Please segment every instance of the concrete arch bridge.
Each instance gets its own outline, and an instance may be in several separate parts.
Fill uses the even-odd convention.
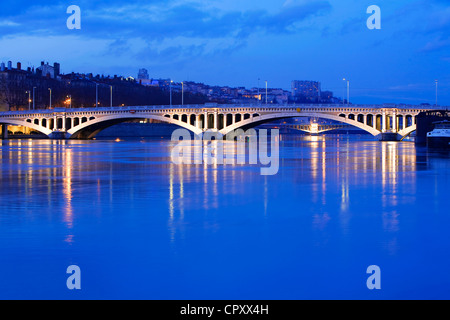
[[[287,105],[281,106],[259,105],[225,105],[207,104],[205,105],[118,107],[106,108],[52,109],[25,111],[4,112],[0,113],[0,123],[3,129],[2,137],[7,139],[7,125],[24,126],[55,139],[90,139],[104,129],[113,125],[132,120],[145,119],[151,119],[177,125],[198,134],[208,130],[218,131],[224,135],[239,128],[246,129],[276,120],[299,117],[307,117],[332,120],[364,130],[381,140],[400,140],[416,130],[416,116],[425,109],[413,106],[341,105]]]

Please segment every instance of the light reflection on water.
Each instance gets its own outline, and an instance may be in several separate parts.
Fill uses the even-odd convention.
[[[444,270],[450,263],[445,253],[450,244],[447,228],[448,198],[450,165],[448,155],[417,148],[410,142],[379,142],[363,137],[337,135],[333,136],[282,136],[280,143],[280,170],[276,176],[261,176],[259,165],[175,165],[170,160],[170,152],[175,143],[165,140],[143,141],[86,141],[14,140],[2,142],[0,179],[2,192],[0,203],[0,273],[8,277],[3,278],[1,297],[72,297],[56,282],[64,280],[64,274],[55,277],[54,268],[79,263],[92,272],[85,277],[97,285],[83,292],[86,297],[179,299],[212,298],[276,299],[319,298],[371,298],[375,296],[365,288],[365,268],[372,263],[388,269],[386,282],[393,284],[374,297],[427,297],[435,294],[448,297],[442,282],[450,282],[449,276],[436,270],[436,264]],[[418,282],[413,289],[407,287],[412,265]],[[23,290],[23,280],[37,278],[29,290]],[[118,279],[115,285],[102,278]],[[96,280],[98,270],[107,273]],[[17,265],[35,265],[31,270]]]

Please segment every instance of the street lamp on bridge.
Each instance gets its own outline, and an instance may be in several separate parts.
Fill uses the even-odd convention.
[[[169,86],[170,90],[170,106],[172,106],[172,86],[173,80],[170,80]]]
[[[349,80],[345,78],[342,78],[344,79],[342,80],[347,82],[347,105],[349,105]]]
[[[266,87],[266,94],[265,103],[267,106],[268,96],[268,82],[266,79],[265,83]]]
[[[98,102],[98,88],[99,84],[97,82],[96,85],[96,103],[95,107],[97,108],[99,103]]]
[[[438,81],[436,78],[435,82],[436,88],[436,108],[438,105]]]
[[[50,88],[48,88],[49,92],[49,109],[51,109],[52,101],[52,89]]]
[[[24,93],[28,94],[28,102],[29,110],[31,110],[31,96],[30,98],[31,90],[30,92],[29,90]]]

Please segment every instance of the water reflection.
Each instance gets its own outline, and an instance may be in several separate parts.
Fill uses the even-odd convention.
[[[280,139],[280,170],[277,176],[260,176],[260,165],[208,163],[176,166],[169,157],[172,146],[171,141],[147,142],[142,143],[131,142],[28,140],[15,140],[2,143],[0,178],[4,186],[10,186],[16,197],[36,199],[36,205],[46,208],[47,214],[60,209],[63,213],[62,218],[67,230],[65,241],[72,244],[75,240],[74,227],[78,207],[86,192],[92,192],[99,208],[95,213],[114,209],[113,204],[122,201],[132,203],[141,201],[147,205],[156,191],[160,199],[165,199],[170,242],[183,238],[186,215],[201,212],[208,213],[226,208],[230,210],[251,204],[255,214],[267,217],[281,206],[289,208],[311,206],[311,218],[314,228],[324,230],[337,217],[343,234],[350,230],[352,221],[363,210],[379,208],[382,227],[386,232],[396,233],[401,229],[401,213],[395,210],[401,203],[399,192],[416,193],[417,171],[428,169],[433,165],[434,155],[419,152],[411,142],[382,142],[370,140],[356,140],[344,135],[339,136],[285,136]],[[237,158],[240,151],[235,142],[226,141],[224,145],[226,152]],[[217,217],[210,216],[209,226],[217,226]],[[358,207],[364,197],[373,202]],[[285,196],[290,196],[283,204],[278,201]]]
[[[399,206],[398,192],[401,185],[403,189],[407,186],[408,191],[414,194],[416,190],[416,180],[417,164],[415,145],[410,143],[367,141],[351,141],[345,137],[330,138],[326,137],[310,137],[306,136],[294,142],[295,148],[304,150],[303,156],[298,158],[294,155],[296,166],[295,174],[302,180],[311,181],[311,200],[317,204],[312,224],[322,229],[330,219],[326,213],[320,212],[328,206],[333,205],[334,199],[330,195],[336,186],[339,186],[340,202],[339,218],[343,232],[348,230],[352,216],[358,213],[365,214],[351,209],[352,204],[358,203],[361,197],[372,199],[374,203],[366,203],[367,209],[377,206],[377,198],[366,193],[380,193],[381,205],[379,210],[382,215],[383,227],[385,231],[394,232],[399,231],[399,213],[390,209]],[[381,191],[377,188],[381,184]],[[310,169],[308,171],[308,161]]]
[[[89,153],[79,150],[74,150],[79,146],[83,146],[85,142],[49,140],[11,140],[2,142],[0,161],[2,165],[0,172],[0,177],[2,184],[2,205],[7,205],[8,198],[16,202],[17,209],[28,213],[31,219],[35,218],[37,214],[44,214],[51,217],[62,211],[61,220],[66,225],[67,233],[64,242],[72,243],[75,235],[69,230],[73,229],[74,218],[73,197],[73,174]],[[83,176],[87,171],[77,171],[78,176]]]
[[[64,220],[69,230],[73,228],[73,218],[72,195],[72,181],[73,159],[73,154],[71,149],[67,149],[63,154],[64,156],[63,161],[64,165],[63,166],[64,173],[63,178],[63,191],[65,203],[65,207]],[[71,243],[73,242],[74,234],[69,234],[66,238],[65,242]]]
[[[180,291],[189,292],[200,283],[199,292],[209,292],[210,288],[220,288],[215,294],[220,295],[225,283],[231,283],[228,292],[236,292],[235,274],[253,276],[252,284],[278,270],[284,270],[270,283],[280,292],[291,287],[275,287],[279,283],[294,282],[296,289],[305,285],[304,279],[309,281],[306,288],[314,290],[331,265],[336,265],[336,273],[327,279],[354,278],[354,267],[366,262],[383,264],[391,263],[396,270],[411,270],[410,263],[414,262],[412,270],[423,270],[424,263],[430,263],[423,273],[434,283],[441,281],[444,271],[436,276],[436,266],[448,265],[446,250],[448,243],[448,196],[450,166],[449,155],[415,147],[413,143],[403,142],[395,143],[374,141],[365,136],[330,135],[314,137],[289,135],[280,138],[280,170],[276,176],[261,176],[260,165],[238,164],[209,164],[176,165],[171,161],[170,154],[174,144],[168,140],[148,141],[88,141],[14,140],[2,142],[0,154],[0,241],[2,274],[12,274],[16,277],[7,284],[14,289],[24,273],[15,271],[18,266],[39,264],[39,269],[31,277],[39,277],[54,266],[81,261],[100,267],[112,262],[115,268],[103,278],[125,275],[120,288],[126,288],[128,283],[151,284],[159,281],[159,289],[167,288],[168,293]],[[340,293],[342,281],[329,289]],[[410,273],[401,281],[406,283],[415,275]],[[212,286],[210,279],[223,279]],[[234,144],[225,147],[239,152]],[[269,290],[264,283],[258,290]]]
[[[400,186],[406,186],[414,194],[416,183],[416,151],[413,143],[401,142],[382,142],[370,140],[353,141],[347,136],[299,136],[297,137],[283,137],[282,141],[281,160],[283,164],[278,175],[283,176],[287,173],[298,185],[307,182],[309,186],[308,198],[303,200],[314,203],[313,224],[323,229],[332,218],[327,211],[329,207],[334,207],[336,202],[333,195],[338,187],[339,197],[339,218],[343,232],[348,232],[352,217],[357,213],[351,206],[367,193],[375,192],[376,199],[373,205],[378,206],[384,230],[395,233],[400,228],[399,213],[388,210],[399,205],[398,194]],[[259,190],[262,203],[262,209],[265,214],[274,195],[269,193],[272,177],[261,177],[253,165],[221,165],[214,161],[211,165],[178,165],[176,186],[182,195],[186,187],[182,178],[188,175],[187,181],[191,182],[190,174],[195,173],[196,178],[195,183],[200,183],[203,192],[194,194],[204,210],[213,210],[225,205],[224,201],[232,194],[249,194],[248,188]],[[169,209],[172,222],[174,210],[184,211],[183,195],[178,202],[173,201],[173,183],[171,182]],[[239,151],[233,143],[228,141],[226,147],[227,153],[236,156]],[[174,169],[170,166],[170,181],[173,181]],[[371,204],[367,203],[367,208],[373,208]]]

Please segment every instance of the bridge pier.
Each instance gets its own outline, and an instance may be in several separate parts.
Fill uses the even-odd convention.
[[[53,131],[49,136],[50,139],[60,140],[69,139],[71,135],[64,131]]]
[[[2,132],[1,137],[2,141],[4,139],[8,139],[8,125],[6,124],[2,124],[1,126],[2,128]]]
[[[380,142],[381,141],[399,141],[403,138],[397,133],[393,132],[385,132],[383,133],[381,133],[378,137]]]

